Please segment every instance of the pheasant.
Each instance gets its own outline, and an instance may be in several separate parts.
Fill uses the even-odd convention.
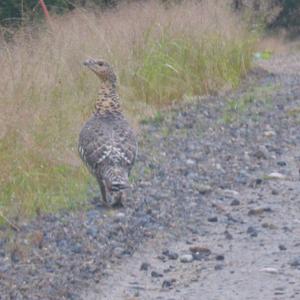
[[[81,158],[88,168],[92,175],[96,176],[101,192],[103,201],[110,206],[122,205],[122,201],[124,197],[124,191],[130,187],[128,178],[135,161],[137,150],[137,141],[132,129],[122,113],[116,88],[116,76],[111,66],[103,60],[88,59],[83,63],[98,76],[101,82],[97,100],[96,100],[94,112],[90,118],[82,128],[79,137],[78,149]]]

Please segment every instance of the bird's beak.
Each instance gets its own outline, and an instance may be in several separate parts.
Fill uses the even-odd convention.
[[[88,59],[84,61],[83,64],[84,65],[88,67],[94,64],[95,62],[95,60],[93,59]]]

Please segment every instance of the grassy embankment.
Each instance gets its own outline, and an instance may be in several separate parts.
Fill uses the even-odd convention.
[[[38,211],[50,212],[62,208],[72,208],[85,203],[88,182],[90,177],[78,158],[76,146],[78,133],[82,124],[92,111],[98,83],[97,78],[82,67],[81,62],[88,57],[102,57],[111,62],[117,71],[120,81],[119,89],[126,113],[133,119],[141,119],[154,113],[158,109],[186,96],[214,92],[220,89],[237,86],[241,78],[250,68],[254,39],[243,24],[222,5],[213,5],[211,0],[201,4],[186,3],[166,9],[154,1],[143,5],[128,5],[115,11],[93,12],[78,10],[62,17],[52,16],[51,26],[38,29],[22,28],[15,34],[13,42],[7,43],[0,36],[0,166],[0,213],[10,219],[19,216],[32,216]]]

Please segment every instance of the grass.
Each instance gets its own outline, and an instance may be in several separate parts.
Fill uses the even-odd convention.
[[[245,113],[248,112],[251,107],[251,104],[257,102],[261,102],[266,105],[270,105],[270,109],[272,109],[272,96],[277,89],[280,87],[273,84],[264,86],[260,87],[254,87],[254,88],[237,99],[232,99],[227,101],[225,109],[222,117],[221,122],[225,124],[229,124],[241,119],[241,118],[245,117]],[[254,119],[257,117],[257,114],[254,114],[250,117]]]
[[[85,202],[88,183],[90,177],[77,156],[77,139],[80,128],[92,111],[98,85],[98,79],[80,64],[87,57],[102,57],[113,64],[120,80],[119,90],[125,112],[133,122],[151,117],[159,124],[164,117],[158,110],[180,100],[185,96],[214,93],[221,89],[235,88],[251,66],[255,38],[237,16],[233,15],[223,1],[183,2],[179,5],[170,5],[166,8],[155,0],[144,3],[134,3],[125,5],[110,11],[85,11],[80,8],[64,16],[52,16],[50,24],[39,24],[40,28],[24,27],[15,33],[12,41],[6,42],[4,38],[5,29],[1,29],[0,44],[0,63],[1,73],[0,96],[0,205],[1,213],[8,218],[32,216],[39,211],[45,212],[54,211],[63,208],[73,208]]]

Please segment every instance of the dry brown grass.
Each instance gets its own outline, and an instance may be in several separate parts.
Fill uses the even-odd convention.
[[[236,86],[249,67],[251,59],[253,42],[244,25],[223,5],[223,1],[205,1],[201,4],[188,1],[181,5],[175,5],[167,9],[155,1],[145,3],[126,5],[112,11],[102,11],[91,12],[78,9],[62,17],[52,16],[51,24],[40,29],[22,28],[8,44],[0,37],[0,64],[1,72],[0,95],[0,162],[1,166],[0,183],[0,207],[9,215],[29,215],[40,209],[48,211],[64,207],[71,207],[83,202],[88,177],[77,156],[76,146],[79,129],[92,110],[98,83],[97,79],[82,67],[81,62],[88,57],[102,57],[114,64],[120,79],[120,92],[126,112],[137,119],[142,118],[159,107],[185,95],[207,93],[218,90],[224,86]]]

